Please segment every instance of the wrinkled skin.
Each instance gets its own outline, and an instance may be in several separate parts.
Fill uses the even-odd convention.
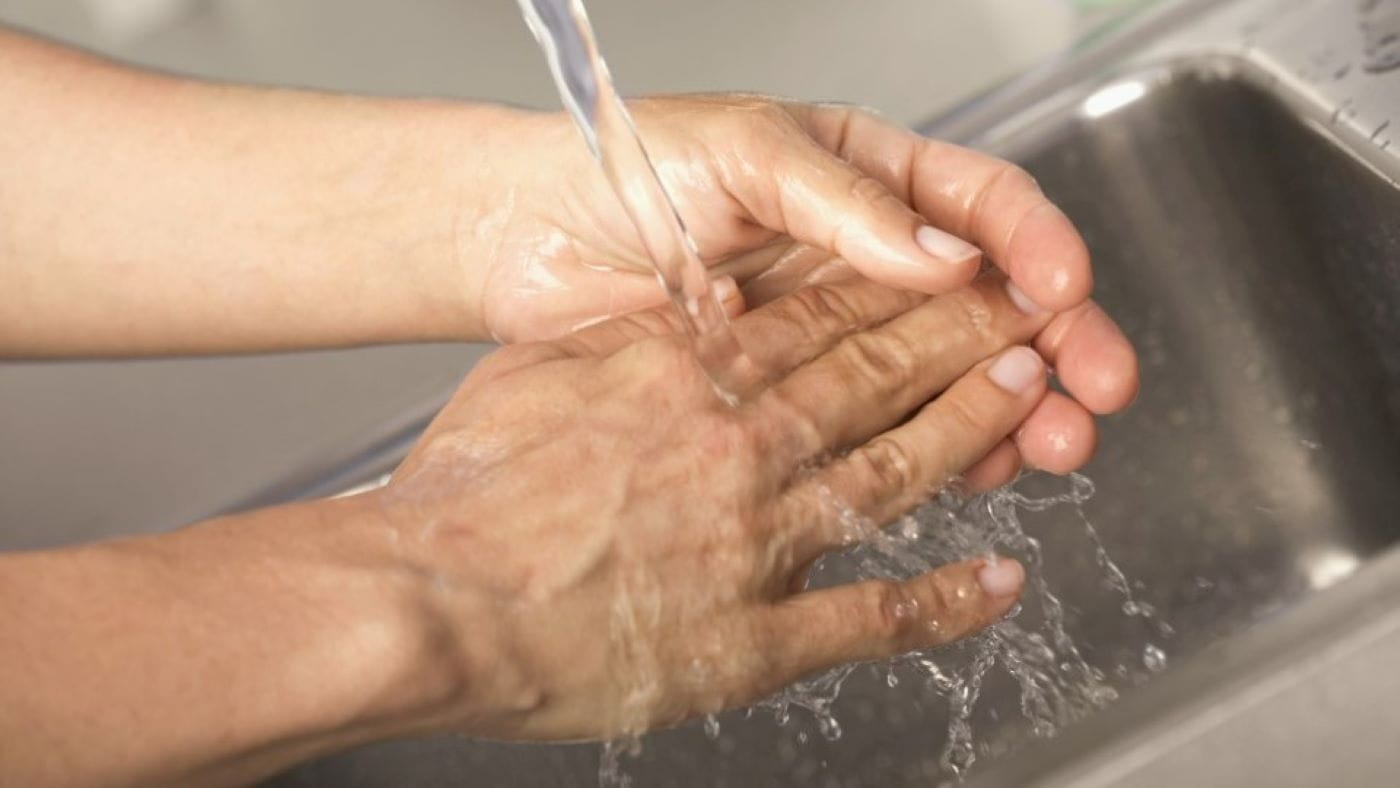
[[[972,242],[1016,282],[1029,305],[1055,314],[1032,343],[1055,369],[1069,395],[1054,393],[969,476],[982,487],[1004,482],[1025,462],[1056,473],[1074,470],[1089,459],[1097,441],[1091,413],[1113,413],[1132,401],[1138,386],[1135,353],[1111,319],[1089,299],[1092,279],[1086,248],[1074,228],[1024,171],[994,157],[926,139],[853,107],[789,103],[751,96],[724,95],[645,99],[631,105],[639,130],[707,265],[719,276],[733,276],[753,308],[806,283],[856,276],[929,294],[949,292],[970,282],[984,261],[978,252],[955,260],[929,254],[914,240],[917,229],[928,224]],[[488,219],[472,229],[493,239],[479,307],[492,334],[508,342],[556,337],[595,320],[655,305],[663,298],[629,221],[566,117],[538,114],[511,131],[532,166],[509,168],[517,176]]]
[[[516,740],[615,737],[750,702],[807,673],[844,662],[878,658],[955,640],[994,622],[1016,601],[1024,575],[1014,561],[986,557],[951,565],[905,583],[873,582],[806,592],[801,577],[812,559],[859,538],[830,503],[833,495],[876,524],[888,522],[995,448],[1046,396],[1046,369],[1038,355],[1024,346],[1052,317],[1024,314],[1013,305],[1002,276],[993,274],[958,292],[933,299],[859,279],[810,287],[736,318],[735,329],[771,383],[737,408],[722,403],[673,328],[668,310],[653,310],[592,327],[566,339],[503,348],[474,371],[385,489],[375,494],[406,555],[437,581],[432,604],[459,656],[467,705],[454,724],[472,735]]]

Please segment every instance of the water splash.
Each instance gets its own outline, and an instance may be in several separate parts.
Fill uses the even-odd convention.
[[[624,765],[624,758],[637,758],[642,750],[640,738],[636,736],[604,743],[600,754],[599,783],[602,788],[631,788],[633,782]]]
[[[1129,579],[1113,559],[1083,509],[1095,491],[1091,481],[1076,473],[1061,480],[1059,492],[1034,496],[1023,491],[1024,482],[966,500],[946,491],[887,529],[879,529],[828,493],[826,503],[839,513],[852,545],[848,551],[826,557],[817,570],[842,583],[874,578],[905,580],[952,562],[993,553],[1017,557],[1027,569],[1027,587],[1021,603],[1006,619],[978,635],[943,648],[907,654],[882,666],[888,687],[903,686],[894,669],[908,669],[922,680],[926,689],[946,700],[948,711],[946,740],[937,764],[948,778],[960,781],[977,762],[979,754],[973,719],[986,680],[999,668],[1019,686],[1019,710],[1032,737],[1047,738],[1119,698],[1102,669],[1090,663],[1067,630],[1064,607],[1046,576],[1040,542],[1025,531],[1021,515],[1066,507],[1080,523],[1094,555],[1103,588],[1123,600],[1118,608],[1125,617],[1142,621],[1149,634],[1169,637],[1173,631],[1151,606],[1137,598]],[[825,740],[838,741],[844,733],[835,705],[857,666],[845,665],[797,682],[753,707],[770,712],[777,726],[791,725],[794,708],[808,714]],[[640,752],[634,740],[606,747],[600,777],[603,785],[614,788],[628,785],[622,761]],[[1169,656],[1159,644],[1144,642],[1141,660],[1148,676],[1166,669]],[[719,721],[711,716],[704,727],[711,739],[718,738]],[[1120,666],[1120,677],[1130,678],[1126,667]],[[797,735],[799,742],[808,741],[805,730]],[[1036,476],[1037,484],[1050,477]]]
[[[719,738],[721,731],[721,725],[717,715],[711,714],[704,717],[704,728],[707,738],[713,741]]]
[[[1064,607],[1046,577],[1039,540],[1024,531],[1021,514],[1065,506],[1075,513],[1093,550],[1104,588],[1123,598],[1122,615],[1141,620],[1153,634],[1169,637],[1171,629],[1150,606],[1137,598],[1125,573],[1113,560],[1082,508],[1095,492],[1090,479],[1076,474],[1065,478],[1063,491],[1035,498],[1013,486],[967,500],[945,492],[889,529],[878,529],[835,502],[850,534],[863,540],[849,552],[827,558],[823,568],[844,580],[880,578],[906,579],[954,561],[994,552],[1019,558],[1027,569],[1027,589],[1021,605],[1008,618],[972,639],[948,647],[907,655],[886,666],[888,683],[895,664],[911,667],[930,691],[947,699],[949,712],[947,739],[939,764],[949,776],[959,780],[978,759],[972,718],[986,678],[998,667],[1020,686],[1020,711],[1032,736],[1048,739],[1067,725],[1118,699],[1118,691],[1108,683],[1103,671],[1089,662],[1066,629]],[[854,667],[845,666],[794,685],[759,704],[786,726],[794,707],[810,713],[823,731],[835,720],[834,705]],[[1159,645],[1145,643],[1142,664],[1151,674],[1166,669],[1167,655]]]

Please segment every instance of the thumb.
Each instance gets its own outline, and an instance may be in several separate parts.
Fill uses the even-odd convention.
[[[777,148],[783,152],[768,171],[750,168],[745,176],[750,181],[737,190],[749,198],[740,200],[760,224],[847,260],[859,273],[885,285],[934,294],[953,291],[971,282],[981,266],[982,251],[972,244],[930,225],[926,219],[895,195],[882,182],[829,152],[809,138],[794,145],[790,139]]]

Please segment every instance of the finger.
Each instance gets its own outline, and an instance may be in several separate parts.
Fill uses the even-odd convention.
[[[1015,442],[1020,454],[1031,467],[1057,474],[1071,473],[1083,467],[1092,457],[1097,445],[1097,428],[1093,418],[1083,406],[1065,395],[1053,391],[1046,394],[1015,435]]]
[[[965,493],[974,494],[986,492],[1013,482],[1020,472],[1023,464],[1021,454],[1015,442],[1009,439],[1004,439],[985,456],[976,462],[963,472],[959,486]]]
[[[1083,302],[1092,290],[1093,280],[1087,247],[1069,219],[1043,194],[1030,174],[1004,160],[958,146],[932,140],[853,107],[793,105],[792,109],[804,117],[815,139],[823,146],[888,188],[896,199],[913,206],[931,224],[977,245],[1039,305],[1052,311],[1065,311]]]
[[[1094,413],[1105,414],[1121,410],[1132,402],[1139,390],[1139,369],[1136,354],[1131,344],[1111,318],[1095,303],[1090,301],[1069,312],[1057,315],[1036,339],[1035,346],[1056,369],[1056,373],[1068,392]]]
[[[841,281],[857,276],[849,264],[822,249],[788,241],[782,254],[768,257],[766,266],[759,270],[750,270],[748,276],[735,275],[741,281],[746,302],[750,308],[757,308],[812,284]],[[727,265],[718,265],[715,270],[723,269],[727,273],[733,270]],[[753,265],[749,261],[744,260],[734,267]]]
[[[771,302],[746,314],[734,323],[735,336],[757,366],[771,376],[778,377],[829,350],[845,337],[883,324],[924,303],[928,297],[910,291],[891,288],[862,279],[849,279],[844,281],[814,284]]]
[[[945,566],[905,582],[874,580],[797,594],[772,606],[761,614],[771,651],[776,656],[776,679],[785,684],[804,675],[845,663],[885,659],[908,652],[945,645],[975,633],[1000,620],[1017,601],[1024,582],[1024,569],[1009,557],[971,560]]]
[[[832,349],[776,383],[759,403],[763,418],[794,421],[814,444],[805,447],[812,455],[856,445],[894,425],[951,384],[979,362],[1013,344],[1030,339],[1049,318],[1048,312],[1030,316],[1017,308],[1002,276],[985,277],[970,287],[932,299],[925,304],[878,327],[848,336]]]
[[[755,131],[770,141],[775,154],[764,168],[735,167],[724,185],[757,223],[848,261],[856,269],[877,282],[930,294],[946,292],[963,286],[975,276],[981,261],[980,249],[934,226],[880,181],[814,143],[801,129],[763,121]]]
[[[626,346],[646,338],[683,333],[685,329],[677,310],[670,302],[661,305],[612,318],[584,328],[552,343],[564,353],[573,357],[598,357],[610,355]],[[745,306],[742,294],[733,278],[726,276],[711,281],[712,294],[720,301],[729,317],[734,318],[743,313]],[[652,288],[660,289],[653,280]]]
[[[1032,411],[1043,396],[1047,385],[1043,361],[1032,349],[1019,345],[976,367],[906,423],[857,448],[803,481],[790,494],[802,516],[787,519],[795,524],[791,542],[799,559],[864,538],[864,528],[882,526],[918,504],[998,446]],[[830,505],[833,496],[839,506]]]

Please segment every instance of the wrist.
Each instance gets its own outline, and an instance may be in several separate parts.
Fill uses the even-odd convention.
[[[420,224],[426,219],[436,229],[425,267],[428,273],[420,282],[424,309],[410,318],[427,320],[423,328],[429,339],[455,341],[490,341],[496,339],[488,322],[485,304],[493,268],[527,252],[517,248],[520,238],[532,235],[520,225],[531,218],[529,202],[537,189],[530,174],[542,147],[531,143],[543,115],[491,104],[423,103],[415,126],[424,130],[416,145],[424,181],[431,185],[423,189],[405,220]]]
[[[368,740],[434,732],[455,728],[467,705],[467,668],[453,631],[435,599],[440,595],[438,576],[420,561],[406,543],[411,538],[387,518],[377,491],[347,498],[312,503],[322,526],[322,553],[330,564],[344,569],[350,566],[359,577],[345,576],[335,582],[358,626],[347,632],[343,645],[356,663],[351,670],[358,695],[346,695],[354,709],[354,722]],[[361,599],[351,602],[357,590]]]
[[[509,738],[526,726],[543,701],[537,668],[519,647],[521,617],[525,612],[514,569],[493,559],[499,557],[480,530],[498,519],[474,509],[480,517],[466,523],[451,513],[474,510],[461,501],[471,493],[458,486],[450,501],[425,500],[392,486],[358,497],[360,504],[370,509],[377,526],[393,534],[396,570],[411,579],[407,591],[412,618],[412,637],[422,658],[411,671],[418,681],[412,714],[416,731],[451,731],[483,737]]]

